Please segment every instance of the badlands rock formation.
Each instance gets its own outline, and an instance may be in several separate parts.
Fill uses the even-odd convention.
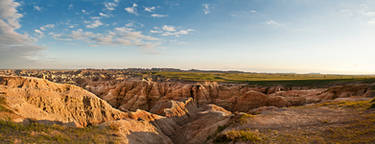
[[[64,84],[58,84],[35,78],[11,77],[0,77],[0,91],[4,92],[3,97],[4,97],[8,107],[18,115],[27,118],[38,120],[55,121],[73,124],[77,126],[95,125],[103,122],[125,118],[125,113],[112,108],[108,103],[96,97],[95,95],[76,86]]]
[[[290,106],[297,106],[340,99],[351,99],[364,98],[365,102],[339,102],[338,107],[345,106],[364,109],[370,105],[368,97],[374,97],[374,85],[365,83],[336,86],[325,88],[290,87],[278,86],[254,86],[243,84],[234,84],[210,82],[163,82],[132,80],[102,80],[96,81],[86,80],[82,84],[84,88],[68,84],[57,84],[44,79],[26,77],[6,76],[0,76],[0,117],[4,113],[9,113],[5,116],[15,122],[26,123],[31,120],[47,124],[57,124],[84,128],[90,126],[109,128],[112,136],[118,137],[119,143],[141,144],[186,144],[213,143],[221,136],[236,129],[247,130],[248,128],[264,130],[266,134],[272,136],[276,135],[266,130],[271,129],[277,131],[283,130],[286,134],[290,127],[297,128],[314,124],[314,129],[327,121],[334,122],[336,116],[343,116],[338,123],[349,123],[359,116],[368,117],[373,115],[363,115],[362,111],[354,113],[353,110],[348,110],[325,108],[316,108],[316,106],[302,106],[302,108],[284,108]],[[259,114],[257,117],[245,113]],[[7,111],[1,111],[4,107]],[[251,121],[245,120],[250,117]],[[325,117],[325,113],[330,114]]]
[[[189,98],[193,98],[198,107],[202,105],[215,104],[233,112],[237,111],[244,112],[248,112],[255,108],[266,106],[286,107],[287,106],[296,106],[344,97],[357,96],[375,96],[370,84],[360,84],[337,86],[330,88],[312,88],[310,89],[302,87],[286,88],[282,86],[254,86],[242,84],[227,84],[212,82],[198,82],[194,83],[174,82],[133,81],[108,81],[104,82],[96,82],[88,83],[85,88],[107,101],[113,106],[123,111],[133,111],[137,109],[141,109],[162,115],[162,110],[170,100],[177,100],[177,101]]]
[[[134,111],[123,112],[114,108],[105,101],[97,97],[93,94],[79,87],[66,84],[57,84],[45,80],[34,78],[18,77],[0,76],[0,97],[4,98],[5,104],[1,104],[17,116],[13,121],[20,122],[24,122],[30,119],[43,123],[50,124],[50,123],[66,125],[70,126],[83,127],[94,125],[105,127],[109,127],[113,130],[113,134],[120,137],[122,143],[197,143],[202,143],[212,133],[216,130],[218,126],[223,125],[230,119],[231,112],[214,105],[197,106],[195,101],[191,98],[181,101],[170,101],[158,104],[159,108],[153,109],[162,115],[153,114],[143,110],[138,109]]]

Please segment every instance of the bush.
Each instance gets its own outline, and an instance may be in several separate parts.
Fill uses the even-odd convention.
[[[241,123],[239,124],[243,124],[247,123],[248,120],[255,117],[254,115],[245,113],[246,114],[242,114],[238,119],[237,122]]]
[[[258,142],[262,140],[260,133],[251,131],[249,130],[230,130],[232,131],[225,132],[225,133],[218,136],[214,141],[216,143],[225,143],[241,141],[249,143],[253,143]]]

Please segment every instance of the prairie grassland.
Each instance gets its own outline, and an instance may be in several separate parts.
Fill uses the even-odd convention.
[[[281,84],[310,85],[326,83],[341,81],[344,82],[349,81],[347,82],[358,81],[375,81],[375,75],[342,75],[320,74],[293,74],[259,73],[228,73],[222,72],[224,73],[206,72],[154,72],[151,74],[167,78],[174,79],[189,81],[204,81],[227,82],[234,82],[260,84],[276,84],[280,83]]]

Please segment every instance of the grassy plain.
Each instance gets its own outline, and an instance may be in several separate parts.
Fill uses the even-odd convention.
[[[160,76],[165,78],[181,80],[188,81],[207,81],[222,82],[241,83],[258,84],[262,85],[275,84],[300,85],[313,85],[328,84],[334,82],[351,82],[355,81],[370,82],[375,82],[375,75],[344,75],[322,74],[293,74],[285,73],[287,74],[267,73],[239,73],[241,72],[235,73],[231,73],[221,72],[223,73],[215,72],[153,72],[152,75]]]

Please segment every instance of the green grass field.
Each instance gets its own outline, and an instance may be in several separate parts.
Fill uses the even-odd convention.
[[[302,85],[306,84],[310,85],[311,84],[318,84],[334,82],[339,81],[345,82],[356,81],[375,81],[375,75],[339,75],[317,74],[277,74],[255,73],[224,73],[202,72],[154,72],[151,74],[167,78],[174,79],[189,81],[204,81],[227,82],[235,82],[255,84],[275,84],[279,83],[284,84],[282,83],[291,84],[302,84]]]

